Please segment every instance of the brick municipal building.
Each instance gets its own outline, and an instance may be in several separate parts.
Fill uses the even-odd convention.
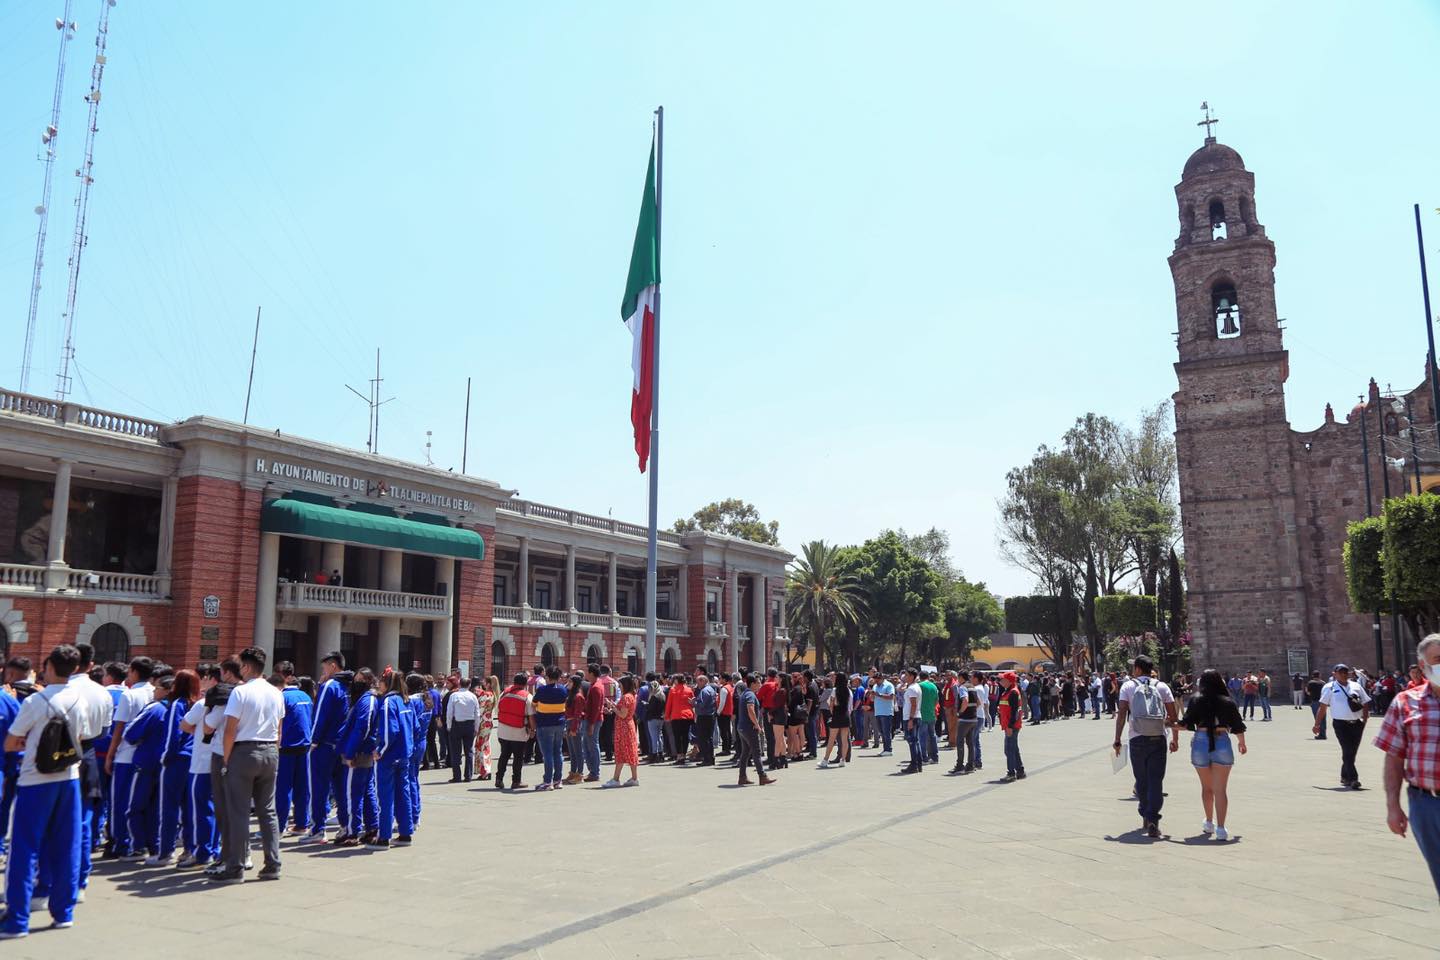
[[[644,621],[646,530],[641,526],[520,499],[497,483],[203,416],[168,425],[20,393],[0,391],[0,652],[36,662],[56,643],[89,641],[102,661],[145,654],[180,666],[213,660],[254,644],[312,674],[325,652],[338,649],[357,664],[506,675],[538,663],[581,666],[588,661],[608,662],[617,669],[768,666],[787,643],[781,592],[789,554],[782,549],[703,532],[659,535],[656,648],[647,652]]]
[[[1342,557],[1347,523],[1379,511],[1386,484],[1393,495],[1440,489],[1440,465],[1435,458],[1435,418],[1428,382],[1397,396],[1382,396],[1372,380],[1367,397],[1338,421],[1329,404],[1317,429],[1293,430],[1286,409],[1284,387],[1290,371],[1274,290],[1275,247],[1257,216],[1253,176],[1237,152],[1210,137],[1186,162],[1176,192],[1181,227],[1169,263],[1173,275],[1178,319],[1178,388],[1174,401],[1189,614],[1197,665],[1230,670],[1265,668],[1276,674],[1329,667],[1338,660],[1375,670],[1379,642],[1385,668],[1395,668],[1398,648],[1406,665],[1413,659],[1414,636],[1394,636],[1390,618],[1352,612],[1349,606]],[[1404,338],[1412,336],[1410,321],[1378,320]],[[1382,474],[1380,451],[1382,430],[1387,457],[1406,461]],[[1412,421],[1424,446],[1417,459],[1412,450]],[[1364,385],[1357,384],[1344,395],[1360,396]]]

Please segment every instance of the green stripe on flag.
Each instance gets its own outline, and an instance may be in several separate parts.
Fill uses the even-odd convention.
[[[660,283],[660,254],[656,230],[658,215],[655,182],[655,150],[652,142],[645,185],[626,286],[621,308],[621,320],[626,320],[634,314],[640,293],[647,287]]]

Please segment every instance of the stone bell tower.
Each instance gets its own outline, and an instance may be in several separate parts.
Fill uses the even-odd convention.
[[[1195,668],[1284,670],[1287,648],[1305,647],[1306,594],[1302,580],[1295,483],[1284,395],[1288,364],[1274,299],[1275,249],[1255,215],[1254,179],[1235,150],[1210,137],[1186,162],[1176,191],[1181,229],[1169,262],[1174,282],[1178,323],[1177,391],[1174,402],[1189,611]]]

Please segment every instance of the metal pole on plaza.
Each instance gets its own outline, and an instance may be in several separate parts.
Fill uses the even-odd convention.
[[[1434,332],[1434,322],[1431,311],[1425,255],[1419,205],[1414,204],[1414,212],[1420,265],[1428,349],[1427,359],[1428,363],[1427,374],[1431,389],[1432,413],[1435,423],[1437,443],[1440,443],[1440,381],[1440,371],[1437,371]]]
[[[1364,470],[1366,501],[1366,518],[1374,516],[1368,445],[1368,428],[1364,408],[1365,398],[1362,394],[1360,398],[1361,404],[1362,459]],[[1384,672],[1384,658],[1381,619],[1380,614],[1376,610],[1372,628],[1376,654],[1376,670]]]
[[[649,457],[649,496],[646,586],[646,670],[656,670],[658,648],[657,601],[658,577],[657,562],[658,485],[659,463],[659,412],[661,297],[660,284],[656,285],[655,296],[652,374],[651,423]],[[662,237],[663,155],[663,105],[656,108],[655,165],[656,169],[655,224],[656,256],[660,256]]]

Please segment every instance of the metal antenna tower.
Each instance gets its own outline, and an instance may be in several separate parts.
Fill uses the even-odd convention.
[[[71,0],[66,0],[62,17],[56,19],[55,23],[60,39],[50,121],[42,134],[42,143],[45,148],[44,167],[44,183],[41,201],[35,210],[39,220],[19,385],[20,392],[27,392],[32,360],[45,248],[48,229],[48,219],[52,188],[52,178],[55,159],[68,42],[73,37],[76,27],[71,17]]]
[[[75,203],[76,217],[69,263],[69,276],[64,317],[64,341],[56,388],[56,399],[62,402],[67,398],[71,388],[70,365],[74,357],[73,336],[75,308],[82,253],[87,241],[86,224],[90,187],[93,183],[93,153],[104,68],[106,64],[106,46],[109,13],[116,0],[101,0],[101,8],[95,44],[96,48],[90,91],[85,98],[89,105],[83,165],[75,173],[80,182]]]

